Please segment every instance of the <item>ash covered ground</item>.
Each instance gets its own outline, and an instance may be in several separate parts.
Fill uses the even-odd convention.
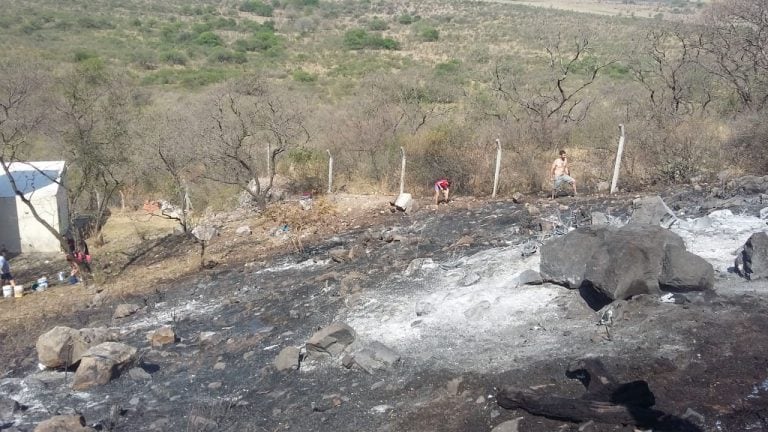
[[[121,332],[121,341],[139,349],[135,367],[147,373],[124,373],[109,383],[86,391],[71,390],[72,371],[38,369],[31,360],[0,377],[0,397],[11,398],[25,406],[0,428],[27,432],[54,414],[81,413],[91,427],[110,431],[169,430],[275,431],[280,430],[375,431],[489,431],[493,430],[546,431],[633,431],[632,425],[598,423],[578,424],[500,408],[495,397],[500,387],[509,386],[565,397],[580,397],[585,387],[564,372],[579,359],[598,358],[619,381],[645,380],[656,399],[654,408],[686,421],[691,430],[714,431],[768,430],[768,282],[748,281],[729,271],[738,248],[755,232],[766,231],[766,222],[757,216],[764,205],[760,194],[708,201],[704,192],[691,190],[663,196],[680,220],[670,228],[684,239],[689,250],[707,259],[715,269],[715,290],[678,296],[676,303],[645,295],[620,303],[609,325],[599,325],[602,316],[588,307],[577,291],[550,284],[521,285],[521,273],[539,268],[538,247],[565,227],[588,223],[583,216],[599,210],[617,225],[627,221],[633,197],[544,200],[522,204],[506,200],[462,207],[461,200],[436,210],[424,207],[410,214],[394,213],[385,224],[350,231],[308,247],[303,254],[282,255],[263,262],[233,263],[160,286],[154,295],[122,300],[142,306],[137,314],[112,320],[115,303],[88,310],[86,327],[106,326]],[[346,350],[351,353],[380,342],[401,356],[396,364],[371,370],[343,366],[342,356],[306,356],[296,370],[278,371],[272,362],[285,347],[303,348],[312,334],[334,322],[343,322],[355,330],[356,339]],[[163,347],[151,348],[146,334],[162,325],[173,325],[179,341]]]

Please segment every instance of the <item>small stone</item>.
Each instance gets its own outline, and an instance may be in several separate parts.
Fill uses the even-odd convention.
[[[275,367],[278,371],[282,371],[293,370],[298,369],[299,365],[299,360],[300,352],[299,348],[290,346],[282,349],[278,355],[275,359],[273,363]]]
[[[113,319],[118,319],[126,317],[132,315],[140,310],[140,306],[135,304],[119,304],[116,308],[113,314]]]
[[[222,383],[220,382],[212,382],[206,386],[210,389],[215,390],[219,389],[222,387]]]
[[[222,362],[217,362],[213,367],[214,370],[224,370],[226,367],[226,363]]]
[[[253,357],[253,356],[257,353],[253,351],[249,351],[243,354],[243,359],[246,360],[247,360]]]
[[[133,380],[138,381],[144,381],[151,380],[152,378],[150,374],[143,369],[138,367],[136,368],[131,368],[128,372],[128,374]]]
[[[506,421],[498,425],[491,430],[491,432],[519,432],[519,424],[524,417],[519,417],[512,420]]]
[[[140,398],[138,397],[134,397],[130,399],[129,402],[130,405],[135,406],[139,404],[140,402]]]
[[[150,339],[152,347],[162,347],[162,346],[174,343],[176,340],[176,336],[173,327],[169,326],[163,326],[150,334]]]

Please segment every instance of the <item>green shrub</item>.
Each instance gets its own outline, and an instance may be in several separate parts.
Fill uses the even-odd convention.
[[[213,29],[213,25],[210,23],[194,23],[192,26],[192,32],[200,34],[205,32],[209,32]]]
[[[242,3],[239,9],[244,12],[249,12],[259,16],[272,17],[274,8],[271,6],[266,4],[259,0],[247,0]]]
[[[279,53],[282,47],[282,38],[270,31],[261,31],[248,38],[237,40],[234,44],[235,48],[239,51],[258,52],[274,54]]]
[[[317,75],[308,72],[301,69],[297,69],[292,73],[292,77],[295,81],[302,82],[315,82],[317,79]]]
[[[453,59],[447,62],[439,63],[435,66],[435,74],[439,76],[444,76],[455,75],[459,71],[461,64],[460,60]]]
[[[346,32],[344,36],[343,43],[346,48],[352,50],[359,50],[367,48],[372,49],[379,49],[396,50],[400,48],[400,44],[396,40],[389,38],[382,38],[381,36],[374,34],[370,34],[362,29],[351,29]]]
[[[101,18],[96,18],[90,17],[84,16],[86,17],[79,17],[77,20],[77,25],[84,29],[109,29],[114,28],[114,25],[108,20]]]
[[[412,16],[408,14],[404,14],[397,17],[397,22],[404,25],[409,25],[417,21],[420,18]]]
[[[208,31],[200,34],[198,36],[195,40],[196,44],[205,46],[214,47],[220,46],[223,44],[222,40],[220,36],[213,32]]]
[[[98,58],[98,55],[94,52],[89,50],[81,49],[76,49],[73,54],[74,61],[79,63],[91,59]]]
[[[209,60],[212,62],[225,63],[241,64],[248,62],[245,53],[230,50],[220,47],[216,47],[209,56]]]
[[[368,33],[362,29],[353,29],[347,31],[344,35],[343,44],[347,49],[356,50],[365,49],[368,37]]]
[[[373,18],[368,24],[368,28],[373,31],[380,31],[387,30],[389,27],[387,23],[383,20],[379,18]]]
[[[187,63],[188,59],[187,55],[182,52],[174,50],[169,51],[161,52],[160,56],[160,60],[168,64],[175,65],[184,65]]]
[[[439,40],[439,31],[433,27],[429,26],[423,26],[418,31],[418,36],[421,41],[428,42],[433,42]]]
[[[132,52],[131,57],[131,62],[144,69],[149,70],[156,68],[157,57],[155,52],[149,49],[140,48]]]

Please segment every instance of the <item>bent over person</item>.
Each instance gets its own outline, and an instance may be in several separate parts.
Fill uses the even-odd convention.
[[[434,185],[435,195],[435,205],[439,204],[440,193],[443,192],[444,196],[444,200],[447,202],[449,198],[449,193],[451,182],[447,179],[441,179],[436,181]]]
[[[557,191],[563,183],[567,183],[571,185],[573,189],[573,195],[576,196],[576,183],[574,178],[570,176],[570,171],[567,158],[567,154],[565,150],[559,150],[559,157],[552,164],[550,171],[550,177],[553,182],[552,195],[553,200]]]

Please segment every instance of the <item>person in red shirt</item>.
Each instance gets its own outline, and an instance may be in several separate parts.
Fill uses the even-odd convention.
[[[449,199],[449,194],[451,182],[447,179],[441,179],[436,181],[434,185],[435,195],[435,205],[439,205],[440,192],[442,191],[444,195],[444,199],[447,203]]]

